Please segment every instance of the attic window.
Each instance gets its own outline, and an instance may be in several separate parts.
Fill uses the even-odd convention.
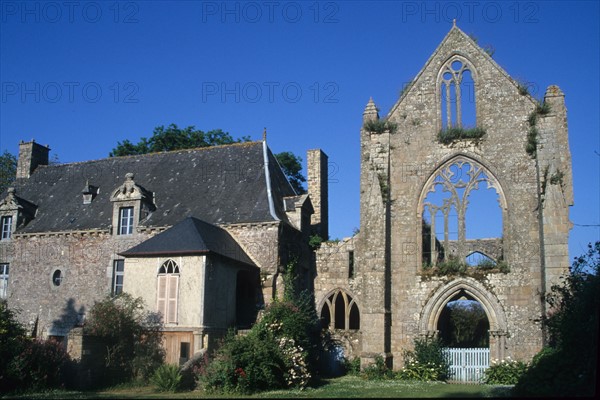
[[[133,232],[133,215],[134,207],[122,207],[119,211],[119,227],[118,231],[119,235],[131,235]]]
[[[11,238],[12,228],[12,221],[13,217],[11,216],[3,216],[0,220],[0,227],[1,229],[0,240],[7,240]]]

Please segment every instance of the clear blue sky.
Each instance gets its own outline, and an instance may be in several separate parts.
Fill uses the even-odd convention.
[[[249,135],[257,141],[267,126],[269,145],[274,152],[289,150],[305,158],[306,149],[321,148],[330,156],[330,221],[332,238],[350,236],[359,223],[359,133],[363,109],[371,95],[384,116],[397,99],[401,87],[415,76],[452,26],[453,17],[464,32],[474,34],[482,45],[491,44],[495,49],[494,59],[514,77],[531,83],[531,92],[540,97],[548,85],[558,84],[566,94],[574,175],[575,205],[571,210],[572,230],[570,242],[571,258],[582,253],[587,243],[600,238],[600,154],[599,99],[600,19],[599,2],[515,2],[427,2],[417,1],[389,2],[306,2],[136,1],[21,2],[1,0],[0,5],[0,150],[17,153],[19,139],[49,144],[62,163],[106,157],[119,140],[150,136],[154,127],[174,123],[206,130],[221,128],[235,136]]]

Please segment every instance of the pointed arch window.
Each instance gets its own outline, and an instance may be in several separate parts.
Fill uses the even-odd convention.
[[[461,57],[456,56],[452,58],[442,67],[440,77],[440,95],[441,103],[442,129],[461,128],[472,128],[476,126],[475,85],[472,69],[469,65],[466,60]]]
[[[162,264],[158,271],[157,284],[157,310],[163,317],[164,323],[175,324],[178,322],[178,295],[180,271],[179,267],[176,262],[170,259]]]
[[[499,183],[482,165],[465,157],[458,157],[440,168],[430,179],[423,196],[422,211],[423,229],[422,233],[423,247],[423,262],[433,267],[440,261],[449,261],[454,258],[463,263],[472,261],[466,257],[476,252],[481,252],[479,240],[487,241],[489,246],[491,241],[502,237],[505,203]]]
[[[349,330],[360,330],[360,313],[357,304],[353,298],[343,290],[339,289],[334,292],[326,298],[321,308],[320,317],[323,327],[327,327],[332,329]]]

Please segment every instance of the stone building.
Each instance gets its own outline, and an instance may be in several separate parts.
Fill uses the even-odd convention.
[[[489,347],[492,358],[530,359],[545,343],[540,321],[546,310],[543,295],[568,267],[569,206],[573,204],[571,162],[564,95],[557,86],[549,86],[541,104],[535,99],[468,36],[454,25],[384,119],[380,118],[376,104],[370,99],[364,111],[361,133],[360,230],[355,236],[337,243],[326,243],[316,254],[317,276],[314,284],[318,312],[346,347],[347,354],[360,356],[363,365],[381,354],[396,368],[401,367],[403,350],[412,348],[414,338],[440,335],[440,320],[447,303],[457,300],[475,300],[482,306],[489,323]],[[497,230],[488,235],[479,234],[475,227],[496,224]],[[476,215],[469,209],[477,204],[479,208]],[[468,262],[475,256],[479,257],[479,263]]]
[[[412,347],[415,338],[441,335],[447,305],[458,300],[478,301],[487,316],[491,358],[529,359],[545,344],[540,320],[547,311],[543,296],[568,266],[569,206],[573,205],[572,176],[564,93],[556,86],[549,86],[541,103],[536,100],[469,37],[454,25],[384,119],[371,99],[365,107],[361,132],[360,232],[339,242],[324,242],[314,254],[308,247],[310,234],[328,238],[327,156],[318,149],[308,152],[308,195],[295,194],[264,141],[234,145],[48,166],[48,148],[33,142],[21,143],[15,186],[0,196],[1,237],[0,254],[2,292],[12,306],[22,310],[21,317],[39,335],[64,337],[71,328],[81,323],[94,300],[124,290],[143,297],[150,308],[163,312],[169,360],[183,358],[208,345],[229,326],[245,327],[253,322],[258,309],[281,291],[280,272],[292,257],[297,258],[305,287],[314,290],[318,315],[343,343],[348,356],[360,356],[363,366],[381,354],[396,368],[401,367],[403,351]]]
[[[94,301],[125,291],[143,298],[148,308],[163,313],[168,362],[183,361],[197,351],[210,345],[230,327],[245,328],[254,322],[258,310],[281,291],[281,269],[294,258],[299,264],[300,281],[308,288],[312,288],[311,254],[308,245],[309,235],[327,225],[311,226],[312,194],[298,195],[293,190],[264,139],[263,141],[48,166],[49,148],[33,141],[20,144],[15,185],[0,196],[1,239],[0,244],[0,261],[3,271],[3,297],[7,298],[9,306],[20,310],[20,319],[36,335],[64,340],[73,327],[81,325]],[[310,150],[308,159],[315,164],[308,169],[318,171],[327,156],[319,150]],[[322,175],[310,176],[315,197],[320,198]],[[326,204],[318,209],[315,217],[318,222]]]

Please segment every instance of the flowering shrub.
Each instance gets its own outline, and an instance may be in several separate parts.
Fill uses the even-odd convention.
[[[483,383],[490,384],[515,385],[522,375],[526,372],[528,365],[521,361],[512,360],[508,356],[506,360],[492,360],[490,367],[486,370],[482,379]]]
[[[296,345],[293,338],[282,337],[278,339],[280,351],[281,350],[286,368],[285,377],[287,386],[294,387],[304,388],[309,382],[311,375],[307,367],[306,354],[301,347]]]
[[[267,307],[263,316],[245,336],[237,336],[230,332],[216,352],[213,360],[208,363],[197,379],[207,390],[241,393],[251,393],[259,391],[289,387],[303,388],[310,382],[316,359],[315,353],[318,348],[313,341],[319,338],[317,331],[315,336],[314,328],[317,323],[313,321],[311,312],[306,310],[310,300],[304,302],[276,301]],[[310,361],[314,356],[315,362]]]
[[[397,378],[403,380],[426,381],[435,381],[439,380],[440,371],[440,366],[430,363],[425,364],[421,364],[418,360],[411,360],[404,368],[397,373]]]
[[[448,378],[449,372],[449,363],[443,351],[442,345],[440,339],[428,338],[423,339],[416,339],[414,345],[414,351],[405,351],[404,356],[405,367],[397,374],[398,379],[427,381],[444,381]]]
[[[251,393],[262,390],[284,388],[285,377],[284,372],[286,368],[281,351],[273,336],[268,332],[259,332],[254,329],[245,336],[235,336],[233,332],[229,332],[216,352],[213,359],[206,366],[199,377],[199,382],[209,391],[218,391],[238,393]]]

